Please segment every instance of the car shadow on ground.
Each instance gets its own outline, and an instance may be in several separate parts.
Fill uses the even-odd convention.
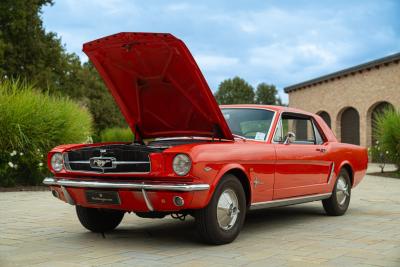
[[[168,246],[190,246],[195,247],[202,246],[201,240],[196,232],[194,219],[188,215],[186,221],[173,220],[169,218],[165,219],[149,219],[138,224],[132,223],[129,219],[123,222],[120,227],[113,231],[104,234],[106,239],[111,239],[115,242],[122,241],[120,242],[137,243],[168,244]],[[320,207],[315,205],[309,206],[303,205],[285,207],[260,210],[248,212],[242,234],[249,232],[256,235],[259,231],[261,235],[269,231],[273,232],[294,224],[306,224],[319,219],[326,217],[324,210]],[[93,233],[87,232],[83,235],[89,235],[93,237]],[[136,216],[133,214],[128,214],[125,216]],[[96,234],[101,238],[101,234]]]

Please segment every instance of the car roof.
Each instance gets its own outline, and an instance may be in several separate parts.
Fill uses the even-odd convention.
[[[278,112],[285,112],[298,113],[311,116],[313,116],[316,114],[302,110],[294,108],[283,106],[269,105],[249,104],[235,104],[231,105],[220,105],[220,108],[250,108],[267,109]]]

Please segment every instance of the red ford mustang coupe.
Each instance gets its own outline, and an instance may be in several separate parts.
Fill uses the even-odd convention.
[[[161,218],[167,215],[182,218],[187,215],[194,215],[199,234],[207,243],[218,244],[229,243],[237,237],[243,225],[248,210],[282,206],[321,200],[327,215],[343,215],[348,208],[352,190],[365,175],[368,159],[366,149],[354,145],[339,143],[330,129],[319,116],[292,108],[257,105],[234,105],[218,106],[202,74],[189,51],[183,42],[170,34],[136,33],[119,33],[87,43],[83,46],[83,50],[97,69],[120,108],[135,136],[131,143],[112,143],[61,145],[53,149],[48,155],[48,165],[55,177],[44,178],[44,184],[49,185],[54,196],[76,207],[77,215],[82,225],[93,232],[105,232],[117,227],[126,212],[133,212],[144,218]]]

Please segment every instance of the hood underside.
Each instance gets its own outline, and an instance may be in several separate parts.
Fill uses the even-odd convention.
[[[201,72],[189,51],[183,42],[170,34],[136,33],[119,33],[84,44],[83,49],[98,71],[115,99],[133,132],[143,138],[186,136],[201,136],[221,138],[233,140],[233,137],[217,103]]]

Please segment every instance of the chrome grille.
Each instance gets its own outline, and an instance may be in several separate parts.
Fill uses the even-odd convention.
[[[155,152],[155,149],[152,149],[145,146],[135,145],[108,145],[110,146],[92,147],[88,147],[81,149],[71,151],[64,153],[64,162],[66,169],[72,172],[108,173],[146,173],[150,172],[151,166],[149,156],[150,152]]]

